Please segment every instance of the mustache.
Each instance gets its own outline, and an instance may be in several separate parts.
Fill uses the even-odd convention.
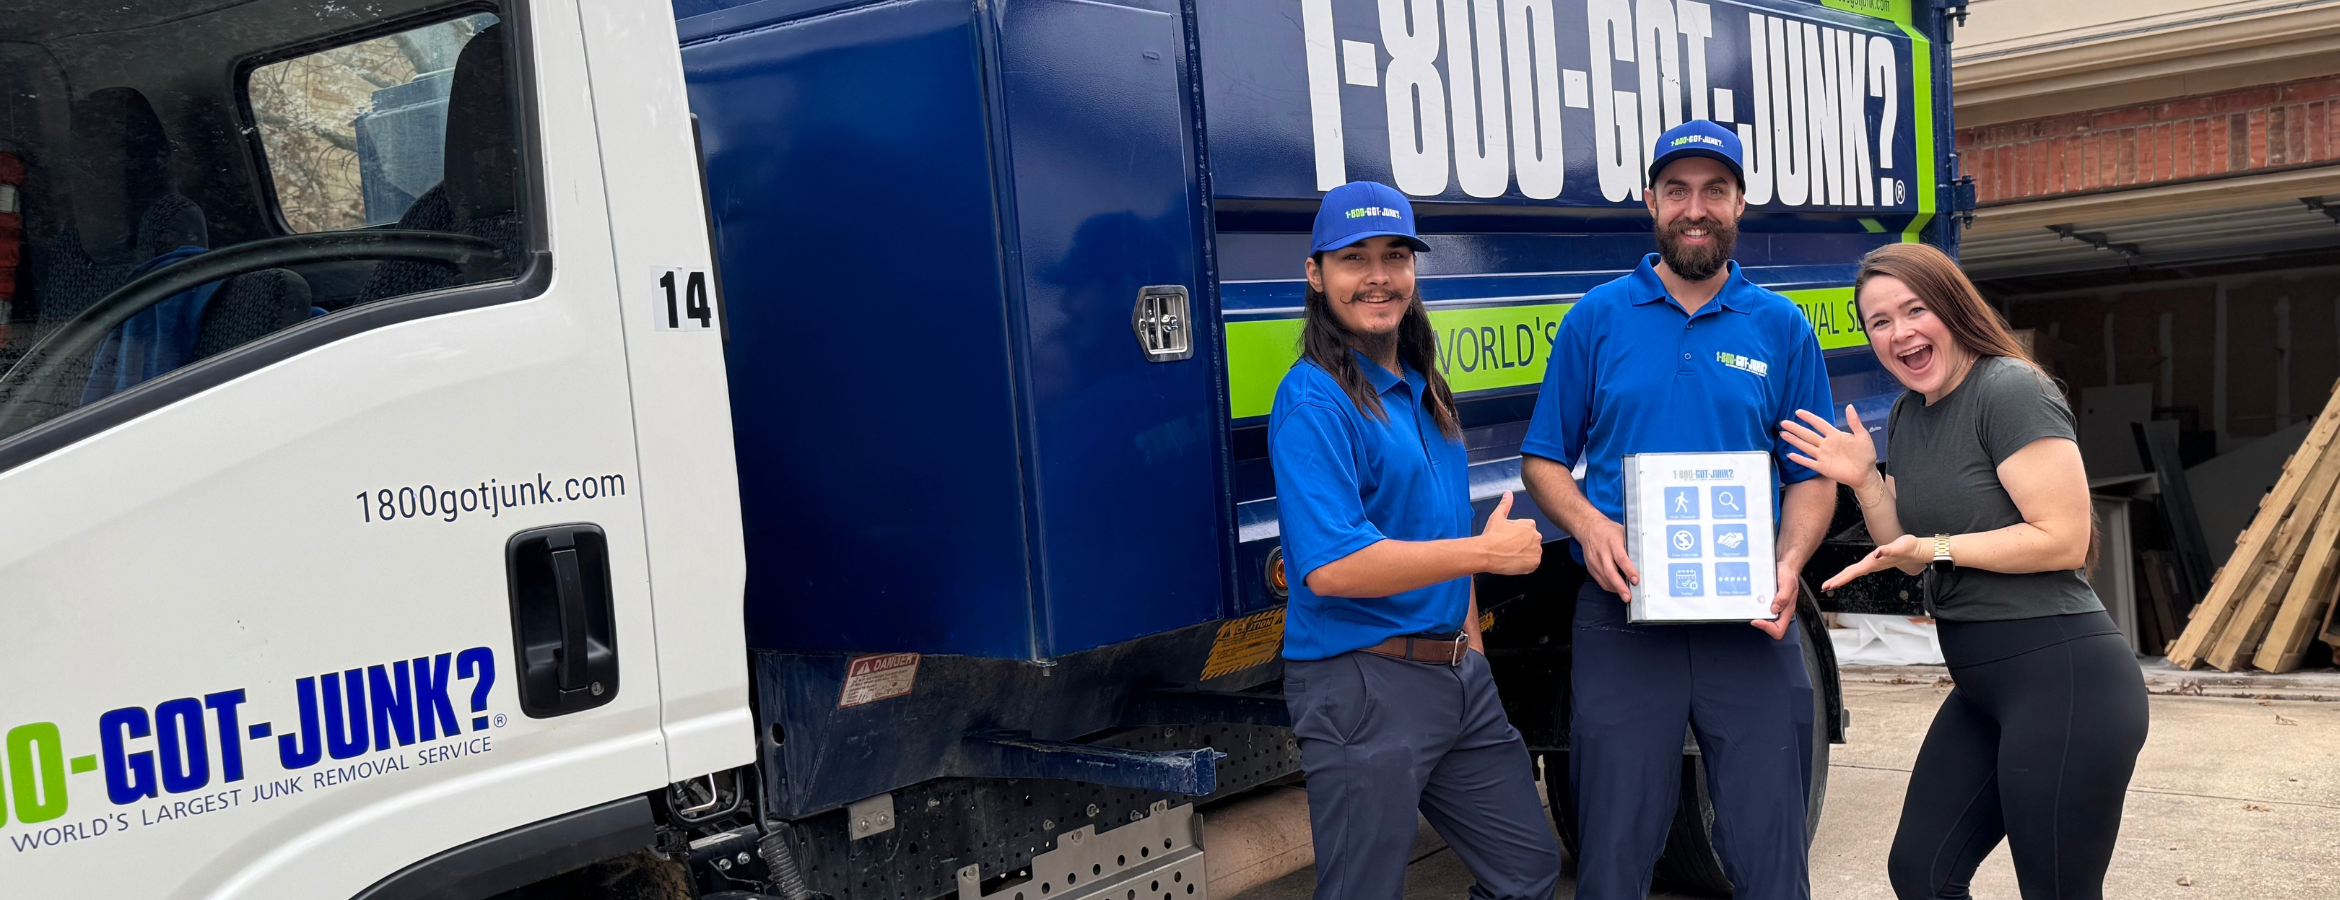
[[[1660,256],[1677,274],[1692,280],[1704,280],[1724,268],[1735,246],[1737,232],[1736,223],[1703,216],[1696,219],[1674,221],[1667,224],[1657,234]],[[1708,244],[1702,247],[1686,246],[1684,233],[1692,229],[1702,229],[1708,232]]]

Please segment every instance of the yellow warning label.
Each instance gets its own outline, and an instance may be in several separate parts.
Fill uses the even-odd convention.
[[[1285,608],[1278,608],[1224,623],[1218,632],[1200,678],[1206,680],[1265,664],[1275,658],[1280,648],[1285,624]]]

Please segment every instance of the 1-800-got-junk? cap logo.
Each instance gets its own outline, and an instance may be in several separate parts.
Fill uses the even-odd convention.
[[[1357,181],[1338,186],[1325,194],[1315,220],[1310,252],[1323,252],[1351,245],[1370,238],[1385,236],[1403,237],[1417,252],[1427,252],[1431,247],[1417,236],[1412,206],[1405,196],[1392,187],[1371,181]]]
[[[1744,190],[1743,148],[1738,136],[1730,130],[1714,122],[1700,119],[1687,121],[1661,134],[1652,150],[1652,161],[1648,171],[1649,183],[1654,186],[1664,168],[1675,161],[1694,156],[1716,159],[1728,168]]]

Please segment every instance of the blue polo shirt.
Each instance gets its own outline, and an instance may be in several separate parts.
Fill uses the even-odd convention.
[[[1461,578],[1383,598],[1322,597],[1307,588],[1306,579],[1314,570],[1382,540],[1423,541],[1469,537],[1473,523],[1464,446],[1440,433],[1434,415],[1423,405],[1427,381],[1409,366],[1401,378],[1359,354],[1358,363],[1384,406],[1386,422],[1360,411],[1331,375],[1306,359],[1294,365],[1279,385],[1269,422],[1269,445],[1289,587],[1283,655],[1294,660],[1322,659],[1374,645],[1393,636],[1460,630],[1469,605],[1470,579]]]
[[[1802,408],[1834,418],[1825,364],[1811,325],[1790,299],[1746,280],[1732,261],[1722,290],[1693,316],[1669,295],[1654,269],[1658,256],[1650,253],[1632,273],[1588,291],[1561,322],[1522,452],[1572,466],[1581,458],[1587,464],[1583,487],[1590,503],[1614,520],[1623,521],[1622,457],[1633,453],[1763,451],[1773,453],[1781,486],[1813,478],[1817,473],[1786,459],[1793,447],[1778,437],[1778,424]],[[1582,547],[1571,544],[1581,562]]]

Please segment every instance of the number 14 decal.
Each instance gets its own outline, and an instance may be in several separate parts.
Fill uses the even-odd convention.
[[[711,330],[716,327],[714,307],[710,300],[708,277],[705,271],[678,269],[661,269],[658,281],[663,304],[657,311],[658,328],[662,330]]]

